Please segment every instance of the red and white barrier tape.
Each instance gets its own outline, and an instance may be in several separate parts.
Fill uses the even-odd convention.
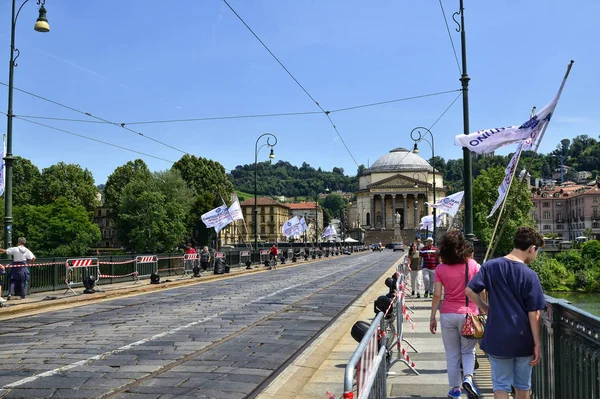
[[[414,362],[412,362],[405,349],[403,348],[402,347],[401,353],[405,360],[409,363],[412,368],[415,368],[416,366]]]
[[[134,259],[131,260],[114,262],[108,261],[100,261],[97,263],[102,264],[118,265],[130,263],[134,263],[137,261]]]
[[[138,272],[134,272],[124,275],[111,275],[99,274],[98,278],[119,278],[131,276],[137,276],[138,274]]]

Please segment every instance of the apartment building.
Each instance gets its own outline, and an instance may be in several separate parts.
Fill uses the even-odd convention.
[[[599,184],[589,185],[580,185],[570,181],[559,186],[532,188],[531,198],[534,205],[533,217],[541,234],[555,233],[559,234],[563,240],[573,240],[577,237],[581,236],[586,228],[591,228],[596,237],[600,239],[600,191]]]

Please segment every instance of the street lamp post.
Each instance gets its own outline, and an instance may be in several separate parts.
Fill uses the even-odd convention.
[[[5,182],[4,194],[5,206],[4,229],[4,248],[9,248],[12,244],[12,220],[13,168],[12,140],[13,104],[14,74],[14,69],[18,65],[16,61],[21,52],[15,47],[15,35],[17,19],[22,8],[29,0],[25,0],[17,10],[16,5],[16,0],[12,0],[12,5],[10,57],[9,66],[8,99],[7,118],[6,153],[4,157],[5,167]],[[38,0],[36,4],[40,5],[38,18],[34,26],[34,30],[40,32],[49,32],[50,27],[46,17],[45,0]]]
[[[423,141],[427,142],[430,146],[432,150],[432,158],[433,178],[432,184],[433,192],[433,202],[436,203],[436,181],[435,158],[434,135],[429,129],[422,127],[417,127],[412,130],[410,134],[412,140],[415,142],[414,145],[413,153],[418,154],[418,142]],[[437,209],[433,207],[433,230],[432,237],[435,244],[436,240]],[[424,136],[424,134],[429,134],[431,141],[428,141]]]
[[[467,73],[466,40],[463,0],[459,0],[459,11],[453,14],[453,19],[459,26],[456,30],[461,33],[462,74],[460,79],[462,86],[463,110],[463,133],[467,136],[470,132],[469,119],[468,87],[470,79]],[[465,203],[464,212],[464,234],[466,239],[473,241],[474,237],[473,230],[473,214],[472,191],[472,161],[471,152],[467,147],[463,147],[463,168],[464,190],[464,199]],[[460,23],[456,22],[455,16],[460,15]]]
[[[270,151],[269,158],[274,160],[275,156],[273,148],[277,143],[277,138],[274,134],[268,133],[264,133],[257,138],[255,145],[255,151],[254,174],[254,204],[253,215],[254,237],[254,247],[255,251],[258,251],[258,241],[257,237],[258,231],[258,225],[257,218],[258,214],[257,199],[257,173],[258,153],[261,148],[265,146],[270,147]],[[261,138],[267,136],[266,143],[258,147],[258,144]],[[260,252],[256,252],[258,253],[258,261],[260,261]],[[270,142],[271,138],[275,139],[274,140],[274,144]]]

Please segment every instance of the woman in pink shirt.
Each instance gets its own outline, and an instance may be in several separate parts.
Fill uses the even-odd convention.
[[[430,321],[430,330],[432,334],[436,333],[437,327],[436,314],[440,304],[443,288],[445,295],[440,309],[440,319],[443,343],[445,349],[449,384],[450,388],[447,398],[461,398],[461,385],[470,399],[479,399],[479,393],[472,380],[475,362],[475,355],[477,340],[463,338],[461,333],[466,313],[478,314],[477,306],[470,301],[467,309],[465,295],[466,281],[470,280],[479,270],[479,265],[474,260],[469,258],[470,252],[463,234],[458,231],[450,231],[439,240],[439,253],[442,263],[438,265],[435,272],[434,287]],[[464,379],[461,375],[460,365],[462,356]]]

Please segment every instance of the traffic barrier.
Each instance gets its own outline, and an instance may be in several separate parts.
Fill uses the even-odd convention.
[[[397,306],[395,306],[396,318],[396,331],[395,335],[387,347],[396,346],[396,357],[391,359],[387,369],[390,369],[396,362],[402,362],[417,375],[419,374],[414,363],[410,359],[402,345],[403,342],[410,346],[418,354],[418,350],[404,337],[403,323],[405,319],[413,323],[412,319],[407,312],[407,307],[405,299],[406,291],[406,280],[405,265],[400,264],[396,273],[397,278],[396,283],[396,290],[394,300]],[[414,330],[414,324],[412,324],[413,332]]]
[[[73,290],[74,286],[84,286],[84,280],[90,276],[93,282],[92,290],[97,291],[102,291],[97,285],[97,283],[100,278],[100,271],[98,258],[81,258],[79,259],[67,259],[65,263],[66,269],[66,275],[65,282],[67,289],[63,295],[65,295],[69,292],[75,295],[79,295]],[[95,271],[95,275],[91,273]]]
[[[386,351],[385,339],[380,339],[379,332],[384,330],[384,312],[379,312],[362,339],[360,343],[347,364],[345,370],[343,399],[351,399],[356,398],[360,399],[364,398],[383,399],[387,398],[386,373],[386,363],[385,359]],[[356,387],[356,397],[354,391],[354,387]]]
[[[154,273],[158,274],[158,257],[155,255],[145,255],[143,256],[137,256],[135,260],[134,284],[142,284],[140,277],[150,277]]]
[[[183,259],[183,274],[182,278],[185,277],[192,277],[193,273],[194,266],[197,266],[199,261],[199,254],[195,253],[191,254],[184,254]]]

